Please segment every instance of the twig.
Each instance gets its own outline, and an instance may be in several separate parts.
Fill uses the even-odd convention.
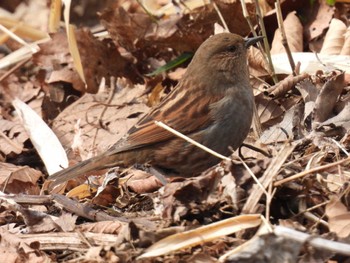
[[[158,18],[151,13],[141,2],[140,0],[136,0],[136,1],[141,7],[150,18],[154,23],[158,24]]]
[[[275,84],[279,81],[278,80],[275,74],[274,66],[273,65],[270,51],[270,47],[268,42],[267,35],[262,15],[258,1],[259,0],[255,0],[255,3],[257,15],[262,34],[264,37],[263,42],[264,40],[264,45],[266,54],[269,62],[268,64],[272,75],[272,78]]]
[[[256,137],[259,138],[261,137],[262,133],[262,126],[261,124],[259,115],[256,104],[254,102],[253,107],[253,129]]]
[[[350,256],[350,245],[345,243],[337,242],[325,239],[318,237],[314,237],[308,234],[297,231],[296,230],[281,226],[277,226],[276,228],[275,226],[274,233],[278,236],[280,236],[289,239],[294,240],[301,243],[307,243],[316,248],[322,250],[330,251],[332,252]]]
[[[24,46],[26,46],[30,49],[31,49],[33,53],[36,53],[36,50],[30,45],[25,41],[21,38],[15,34],[15,33],[8,29],[4,26],[0,24],[0,30],[7,34],[8,35],[13,39]]]
[[[306,212],[309,212],[313,210],[328,204],[331,201],[328,201],[330,200],[326,201],[316,205],[303,210],[304,211],[301,211],[297,214],[293,216],[293,218],[297,217],[301,215]]]
[[[265,171],[263,175],[260,179],[261,184],[266,188],[271,184],[276,176],[279,170],[282,166],[287,158],[291,154],[298,143],[299,142],[296,142],[291,144],[287,143],[283,145],[283,146],[276,156],[273,158],[268,167]],[[259,201],[263,193],[260,188],[253,188],[253,190],[249,196],[242,210],[243,213],[254,213],[254,212]]]
[[[290,65],[292,69],[293,75],[296,76],[295,65],[295,63],[292,56],[290,48],[288,44],[284,27],[282,13],[280,4],[280,0],[277,0],[275,3],[276,14],[280,31],[282,39],[282,44],[284,47],[287,54]]]
[[[254,174],[244,161],[244,160],[239,157],[238,157],[240,161],[241,161],[243,165],[246,169],[250,175],[261,189],[266,196],[268,200],[269,198],[269,194],[266,190],[261,183]]]
[[[245,18],[247,22],[254,37],[258,36],[257,35],[257,34],[252,23],[249,15],[247,9],[246,5],[245,0],[240,0],[242,8],[244,18]],[[256,43],[259,45],[260,45],[260,42]]]
[[[106,104],[110,104],[112,101],[115,94],[116,87],[116,83],[115,77],[112,76],[110,79],[110,92],[106,102]],[[107,110],[108,107],[104,107],[100,114],[100,115],[98,119],[100,123],[103,117],[103,116]],[[94,150],[96,140],[98,133],[99,129],[96,129],[93,141],[93,147],[92,147]],[[101,127],[103,126],[101,125],[100,125]]]
[[[13,73],[22,66],[33,58],[30,58],[32,57],[28,58],[27,58],[19,62],[12,68],[5,73],[0,77],[0,82],[1,82]]]
[[[225,21],[223,16],[222,15],[222,14],[217,5],[214,1],[212,1],[210,2],[214,5],[213,6],[217,13],[226,31],[226,32],[230,32],[226,22]]]
[[[256,37],[258,36],[255,30],[252,22],[248,13],[247,8],[245,1],[246,0],[240,0],[242,8],[244,18],[245,18],[247,22],[254,37]],[[269,65],[268,60],[266,53],[265,53],[260,41],[256,43],[263,56],[262,57],[264,61],[265,65]]]
[[[239,152],[240,156],[242,156],[241,152],[241,148],[244,147],[245,147],[254,151],[260,153],[266,157],[272,158],[271,154],[270,154],[262,149],[246,143],[242,143],[241,147],[239,148]]]
[[[266,197],[266,207],[265,216],[266,220],[270,221],[269,220],[270,218],[271,204],[272,200],[277,190],[277,188],[274,188],[272,183],[270,183],[268,187],[268,195]]]
[[[331,137],[332,142],[334,142],[343,152],[344,153],[348,156],[350,155],[348,151],[338,142],[332,138]]]
[[[345,159],[332,163],[327,164],[322,166],[317,167],[301,172],[289,177],[276,182],[274,184],[275,187],[279,186],[283,184],[294,180],[305,176],[310,174],[323,171],[333,167],[339,165],[343,164],[347,162],[350,162],[350,156]]]
[[[186,136],[179,132],[168,126],[162,122],[158,121],[153,122],[158,126],[161,127],[166,130],[183,139],[187,141],[205,151],[215,156],[220,159],[232,162],[231,158],[224,156],[220,154],[201,144]]]

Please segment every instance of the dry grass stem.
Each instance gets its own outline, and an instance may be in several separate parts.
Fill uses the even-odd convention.
[[[278,0],[275,2],[275,6],[278,23],[282,38],[282,45],[284,46],[289,62],[291,66],[292,71],[294,76],[296,75],[295,68],[295,63],[293,59],[286,35],[283,23],[282,10],[281,12],[280,0]]]
[[[254,37],[256,37],[258,36],[251,21],[250,17],[248,13],[246,5],[245,0],[240,0],[242,8],[243,15],[247,22]],[[263,56],[262,57],[264,61],[265,65],[269,65],[267,56],[261,44],[261,42],[258,42],[257,45]]]
[[[162,122],[158,121],[155,121],[155,124],[160,127],[172,133],[180,138],[181,138],[196,146],[205,151],[223,160],[230,161],[231,161],[231,158],[224,156],[218,153],[199,143],[190,138],[183,134],[173,129]]]
[[[283,146],[276,156],[273,158],[268,167],[265,171],[263,175],[260,179],[260,181],[264,188],[267,188],[271,183],[276,176],[280,168],[281,168],[285,161],[288,157],[293,151],[297,144],[297,143],[290,144],[288,143]],[[245,213],[253,213],[254,210],[255,212],[256,207],[263,193],[260,188],[256,187],[255,187],[249,197],[244,206],[242,210],[244,214]]]
[[[328,169],[338,165],[344,164],[348,162],[350,162],[350,157],[346,157],[348,158],[332,163],[310,169],[296,174],[292,176],[281,180],[274,183],[275,188],[276,187],[288,182],[301,178],[310,174],[320,172]]]
[[[226,22],[225,21],[223,16],[217,5],[214,1],[211,1],[213,5],[213,6],[217,13],[223,25],[223,28],[224,26],[226,32],[230,32]]]
[[[264,41],[265,52],[267,56],[269,63],[267,63],[269,66],[271,72],[272,78],[275,84],[278,83],[278,79],[277,79],[272,61],[270,50],[270,46],[268,42],[267,35],[264,23],[262,14],[260,8],[258,0],[255,0],[256,12],[258,19],[259,24],[262,32],[262,34],[264,37],[263,41]]]
[[[263,186],[258,179],[247,165],[242,158],[238,157],[240,161],[241,161],[243,165],[254,180],[264,193],[267,197],[268,199],[269,194]]]
[[[114,96],[116,93],[116,82],[115,77],[112,76],[110,79],[110,91],[108,97],[106,101],[106,104],[111,104],[112,101]],[[98,119],[97,119],[100,125],[99,126],[103,128],[103,125],[101,124],[103,116],[105,113],[108,107],[106,105],[102,110]],[[93,140],[93,145],[92,149],[95,149],[96,141],[99,129],[97,127]],[[100,86],[105,85],[105,80],[104,78],[101,82]]]

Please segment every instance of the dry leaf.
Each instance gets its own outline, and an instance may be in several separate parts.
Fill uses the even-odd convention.
[[[263,55],[260,50],[254,47],[250,47],[252,48],[249,48],[247,57],[248,57],[249,70],[250,74],[257,77],[269,75],[268,65],[265,62]]]
[[[18,122],[13,122],[3,119],[0,115],[0,134],[1,132],[0,141],[0,146],[1,144],[0,153],[1,153],[6,156],[12,153],[20,154],[23,150],[24,146],[23,144],[28,138],[28,136],[23,126]]]
[[[310,76],[304,72],[303,74],[295,76],[294,75],[290,75],[285,78],[281,81],[276,84],[265,91],[264,94],[267,95],[272,98],[278,98],[283,96],[289,91],[298,83],[304,80]]]
[[[327,1],[322,1],[318,2],[314,2],[316,8],[313,9],[313,13],[311,15],[312,19],[310,19],[310,21],[305,27],[306,41],[308,42],[313,40],[319,37],[323,34],[324,30],[328,28],[330,22],[333,17],[335,12],[335,8],[330,6],[325,2]],[[305,1],[303,1],[304,5]]]
[[[345,205],[337,198],[333,197],[330,202],[326,205],[326,209],[325,212],[328,217],[330,231],[334,232],[341,238],[345,238],[349,236],[350,234],[350,213],[347,209]]]
[[[149,108],[145,105],[140,97],[144,94],[144,87],[141,85],[134,86],[124,79],[117,80],[118,91],[113,96],[109,106],[105,104],[109,94],[110,90],[94,95],[90,94],[86,94],[77,101],[65,109],[53,122],[52,128],[59,138],[65,148],[71,147],[76,133],[80,130],[79,134],[82,144],[80,148],[85,150],[78,154],[84,159],[90,156],[92,150],[98,153],[103,151],[123,137],[126,133]],[[106,109],[102,119],[99,115]],[[100,121],[105,126],[103,128],[99,126]],[[74,127],[80,119],[78,128]],[[93,144],[95,147],[93,150]]]
[[[302,52],[303,50],[303,28],[301,23],[299,19],[296,15],[296,12],[292,12],[287,15],[287,16],[283,23],[284,25],[285,32],[290,50],[292,51],[290,52]],[[272,44],[271,50],[271,54],[285,53],[286,52],[282,42],[282,38],[281,33],[279,28],[275,32],[274,38]]]
[[[80,225],[75,228],[80,231],[85,232],[100,233],[117,235],[122,232],[124,228],[127,228],[127,224],[125,223],[120,222],[116,221],[104,221],[100,222],[90,223],[85,223]]]
[[[68,160],[65,151],[56,136],[43,120],[26,104],[18,99],[14,99],[12,103],[21,119],[22,123],[26,130],[29,135],[30,139],[44,163],[47,170],[50,175],[62,169],[62,167],[68,167]]]
[[[293,58],[295,62],[301,62],[300,71],[301,73],[316,74],[317,71],[322,70],[328,71],[336,69],[342,70],[349,74],[350,72],[350,56],[334,55],[315,54],[308,52],[304,52],[300,53],[292,53]],[[286,54],[276,54],[272,55],[272,59],[275,70],[277,74],[292,74],[290,64],[288,58]]]
[[[344,38],[345,36],[344,44],[340,53],[340,55],[346,55],[350,56],[350,27],[348,27],[345,33]]]
[[[16,166],[12,164],[6,163],[0,163],[0,185],[1,191],[18,194],[20,193],[25,194],[39,194],[39,187],[37,182],[42,175],[42,173],[34,169],[27,166]]]
[[[333,18],[330,24],[329,29],[325,37],[325,39],[322,48],[320,52],[322,54],[333,55],[337,55],[341,53],[345,40],[344,36],[346,32],[346,26],[342,21],[335,18]]]
[[[333,110],[335,106],[336,102],[344,87],[344,72],[335,72],[335,75],[330,78],[324,85],[321,90],[317,98],[315,103],[314,120],[317,122],[323,122],[329,117]]]
[[[173,235],[165,238],[157,242],[147,249],[145,253],[140,256],[139,255],[139,259],[158,256],[167,254],[178,250],[187,248],[207,242],[217,238],[237,232],[245,229],[252,228],[257,226],[261,224],[261,219],[260,215],[250,214],[252,215],[244,215],[238,216],[200,227],[196,229]]]

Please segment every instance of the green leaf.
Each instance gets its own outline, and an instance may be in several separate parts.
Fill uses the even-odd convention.
[[[157,75],[166,71],[174,68],[180,65],[186,61],[193,56],[193,53],[187,52],[186,52],[181,55],[173,60],[170,61],[164,65],[158,68],[154,71],[148,74],[146,74],[146,76],[151,77]]]
[[[326,0],[326,3],[331,6],[334,6],[336,2],[336,0]]]

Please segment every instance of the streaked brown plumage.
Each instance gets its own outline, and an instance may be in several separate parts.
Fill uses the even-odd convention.
[[[244,39],[237,35],[229,33],[221,33],[208,39],[200,46],[182,79],[174,89],[159,105],[155,107],[134,126],[129,131],[122,143],[119,142],[102,154],[55,173],[48,179],[53,180],[51,186],[53,186],[91,171],[118,166],[127,166],[137,163],[148,163],[156,167],[171,170],[182,176],[189,176],[196,175],[220,161],[211,155],[156,125],[154,121],[160,121],[200,143],[226,156],[230,154],[229,145],[234,149],[238,148],[245,138],[250,128],[253,114],[253,106],[254,100],[252,90],[249,84],[249,79],[246,56],[246,48],[261,39],[259,38]]]

